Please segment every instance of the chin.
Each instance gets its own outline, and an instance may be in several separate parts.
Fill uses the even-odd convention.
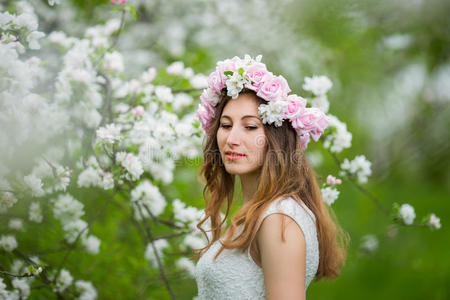
[[[241,166],[234,166],[226,165],[225,168],[228,173],[232,175],[245,175],[251,173],[256,171],[253,169],[244,168]]]

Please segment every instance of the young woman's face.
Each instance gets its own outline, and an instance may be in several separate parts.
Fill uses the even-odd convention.
[[[260,171],[265,156],[266,138],[264,131],[263,124],[258,114],[258,103],[252,94],[242,94],[236,99],[231,99],[226,105],[220,118],[220,122],[217,134],[217,140],[220,153],[223,162],[228,173],[236,175],[245,175]]]

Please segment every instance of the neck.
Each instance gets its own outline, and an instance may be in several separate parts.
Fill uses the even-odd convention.
[[[243,197],[243,204],[245,204],[252,199],[257,189],[258,181],[258,173],[257,172],[250,174],[240,175],[240,179]]]

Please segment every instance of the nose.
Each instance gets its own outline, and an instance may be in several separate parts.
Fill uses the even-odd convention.
[[[238,127],[239,126],[233,126],[229,132],[226,141],[229,146],[233,145],[234,146],[239,146],[241,143],[240,131]]]

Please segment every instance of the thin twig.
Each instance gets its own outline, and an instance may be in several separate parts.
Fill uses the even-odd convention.
[[[163,239],[168,239],[180,236],[191,233],[188,231],[183,231],[185,232],[181,232],[168,235],[156,237],[155,236],[154,240]]]
[[[97,69],[98,66],[102,60],[106,53],[107,53],[115,47],[118,41],[118,40],[123,28],[125,15],[125,10],[123,10],[121,14],[120,26],[119,27],[118,31],[115,36],[113,42],[110,47],[107,48],[98,59],[95,65],[95,69]]]
[[[351,176],[349,176],[348,172],[345,172],[346,176],[351,183],[355,186],[368,197],[375,202],[375,203],[381,210],[384,213],[389,217],[390,214],[388,209],[385,208],[377,198],[373,195],[366,189],[356,182],[354,178]],[[328,151],[333,158],[335,162],[338,166],[340,169],[341,163],[337,156],[329,150]]]
[[[155,257],[159,268],[161,277],[171,297],[171,299],[175,299],[175,296],[171,288],[162,264],[161,259],[155,245],[154,244],[154,239],[151,232],[151,227],[143,215],[143,214],[139,205],[137,204],[133,204],[136,205],[142,220],[143,220],[145,230],[149,241],[152,246]]]
[[[203,89],[191,88],[189,89],[184,89],[172,90],[172,93],[188,93],[201,91]]]
[[[20,275],[14,274],[4,271],[0,270],[0,274],[3,274],[8,276],[20,278],[25,277],[32,277],[36,275],[30,274],[24,274]]]

